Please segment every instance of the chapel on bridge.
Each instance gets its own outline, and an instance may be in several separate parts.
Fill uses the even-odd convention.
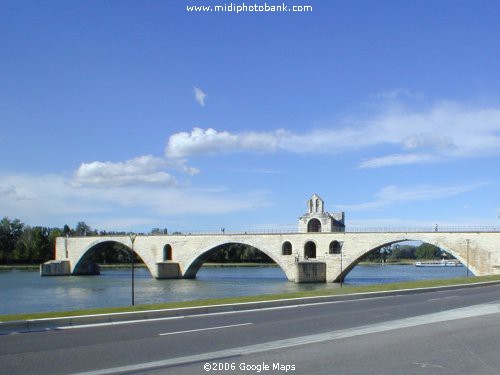
[[[313,194],[311,198],[307,202],[307,212],[299,218],[298,225],[298,232],[345,232],[345,226],[344,222],[345,216],[345,212],[335,213],[329,213],[324,211],[324,202],[317,194]]]

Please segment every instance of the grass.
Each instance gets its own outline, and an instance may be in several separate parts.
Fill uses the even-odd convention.
[[[61,317],[68,317],[84,315],[117,313],[122,312],[131,312],[163,309],[186,308],[191,307],[250,302],[269,301],[284,299],[325,296],[330,296],[371,292],[392,291],[406,289],[424,288],[465,284],[471,284],[479,282],[500,281],[500,275],[476,277],[417,281],[377,285],[348,287],[325,290],[307,291],[288,293],[253,296],[234,297],[219,299],[211,299],[190,301],[161,303],[162,304],[141,305],[125,307],[111,307],[69,311],[0,315],[0,322],[37,319]]]

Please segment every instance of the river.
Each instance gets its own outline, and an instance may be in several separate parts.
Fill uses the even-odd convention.
[[[0,315],[33,312],[58,311],[102,307],[131,305],[131,276],[130,269],[103,269],[100,276],[41,277],[37,271],[5,270],[0,271]],[[155,280],[145,268],[137,268],[135,274],[135,304],[151,304],[165,302],[279,293],[335,288],[340,287],[335,283],[321,284],[298,284],[287,281],[283,272],[278,267],[202,267],[194,280]],[[358,265],[350,272],[345,280],[345,286],[377,284],[426,279],[449,278],[465,276],[466,267],[458,267],[418,268],[412,265]]]

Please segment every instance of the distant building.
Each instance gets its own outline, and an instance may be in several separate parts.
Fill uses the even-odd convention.
[[[303,215],[299,218],[298,227],[298,232],[345,232],[345,227],[344,221],[345,219],[345,212],[335,213],[329,213],[324,211],[324,202],[317,194],[313,194],[311,198],[307,202],[307,206],[308,212]]]

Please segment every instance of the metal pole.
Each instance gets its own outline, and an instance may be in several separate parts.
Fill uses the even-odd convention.
[[[469,277],[469,244],[470,240],[468,239],[466,239],[467,247],[467,252],[466,256],[467,260],[466,271],[466,277]]]
[[[133,307],[135,304],[135,298],[134,291],[135,287],[134,282],[134,242],[136,238],[137,234],[130,234],[129,237],[131,241],[132,246],[131,249],[131,303]]]
[[[342,271],[343,265],[342,260],[343,262],[342,258],[343,258],[342,248],[341,246],[340,253],[340,272],[341,270],[340,275],[340,288],[342,288],[343,280]]]

